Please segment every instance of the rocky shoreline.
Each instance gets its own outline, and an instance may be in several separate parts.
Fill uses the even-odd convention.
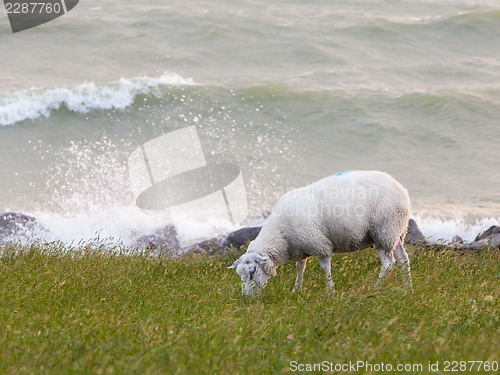
[[[168,253],[177,255],[189,252],[200,253],[216,253],[234,249],[238,250],[244,245],[256,238],[260,231],[260,226],[245,227],[232,232],[227,235],[218,236],[184,249],[180,244],[174,225],[169,225],[151,234],[140,237],[132,247],[151,250],[157,253]],[[465,243],[457,234],[450,243],[437,244],[429,242],[419,228],[415,220],[410,219],[407,234],[405,238],[405,244],[412,245],[419,249],[429,249],[436,250],[454,248],[458,250],[473,250],[500,249],[500,226],[492,226],[476,236],[473,242]],[[46,234],[50,231],[41,225],[35,217],[13,212],[0,213],[0,243],[3,238],[14,238],[19,235],[36,234]]]

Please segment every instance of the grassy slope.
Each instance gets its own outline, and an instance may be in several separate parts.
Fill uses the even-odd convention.
[[[373,289],[380,265],[377,253],[370,251],[334,256],[332,270],[337,292],[333,296],[326,291],[317,260],[310,260],[301,293],[291,293],[296,267],[291,263],[281,267],[257,301],[241,298],[239,277],[226,267],[237,257],[236,253],[220,257],[193,256],[180,259],[154,258],[138,255],[127,256],[88,249],[73,250],[69,256],[57,245],[45,244],[24,248],[14,247],[6,248],[0,261],[0,373],[194,373],[287,373],[290,360],[307,363],[326,361],[341,363],[352,361],[368,361],[372,363],[422,363],[450,360],[500,360],[499,307],[500,253],[415,252],[411,257],[415,292],[404,294],[397,271],[390,274],[383,288]]]

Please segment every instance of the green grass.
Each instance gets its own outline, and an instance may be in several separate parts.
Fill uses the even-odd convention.
[[[61,373],[178,374],[291,373],[290,361],[312,364],[327,361],[339,364],[360,361],[376,364],[422,364],[426,374],[428,363],[439,361],[442,374],[443,361],[500,361],[499,308],[499,282],[500,256],[497,250],[474,253],[415,251],[411,255],[414,293],[404,293],[398,272],[391,272],[381,289],[373,288],[380,266],[378,256],[373,250],[333,256],[332,269],[336,292],[332,295],[327,291],[316,259],[311,259],[306,270],[303,290],[292,294],[296,266],[291,263],[281,266],[259,298],[252,300],[240,296],[240,281],[235,272],[226,268],[239,256],[235,252],[216,257],[198,255],[175,259],[166,257],[156,258],[138,254],[125,255],[118,250],[101,246],[67,249],[57,244],[39,244],[29,246],[5,245],[0,260],[0,373],[25,374]],[[375,373],[362,370],[355,373]]]

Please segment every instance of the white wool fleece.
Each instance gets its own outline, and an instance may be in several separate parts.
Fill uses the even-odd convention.
[[[408,191],[397,181],[386,173],[377,171],[349,171],[330,176],[308,186],[291,191],[282,196],[274,208],[271,215],[264,224],[257,238],[249,244],[247,253],[261,256],[266,262],[260,267],[272,276],[277,267],[288,261],[298,262],[311,256],[321,258],[330,258],[333,253],[341,253],[361,250],[374,245],[381,255],[393,259],[393,251],[399,243],[403,242],[407,229],[411,205]]]

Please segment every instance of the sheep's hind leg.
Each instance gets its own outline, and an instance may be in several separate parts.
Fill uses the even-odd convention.
[[[331,257],[326,257],[322,258],[319,258],[320,267],[322,268],[325,273],[326,282],[326,286],[331,289],[333,289],[333,284],[331,274]]]
[[[392,267],[395,262],[395,260],[394,255],[388,256],[388,255],[385,250],[379,248],[378,253],[381,260],[382,266],[381,270],[379,274],[379,279],[375,285],[376,287],[380,287],[381,285],[381,280],[387,273]]]
[[[307,259],[307,258],[296,262],[297,271],[297,275],[294,288],[293,290],[294,292],[300,290],[302,285],[303,279],[303,274],[306,267]]]
[[[412,290],[412,282],[410,270],[410,263],[408,255],[404,249],[403,245],[400,240],[394,250],[394,256],[401,269],[403,282],[404,285],[407,289]]]

